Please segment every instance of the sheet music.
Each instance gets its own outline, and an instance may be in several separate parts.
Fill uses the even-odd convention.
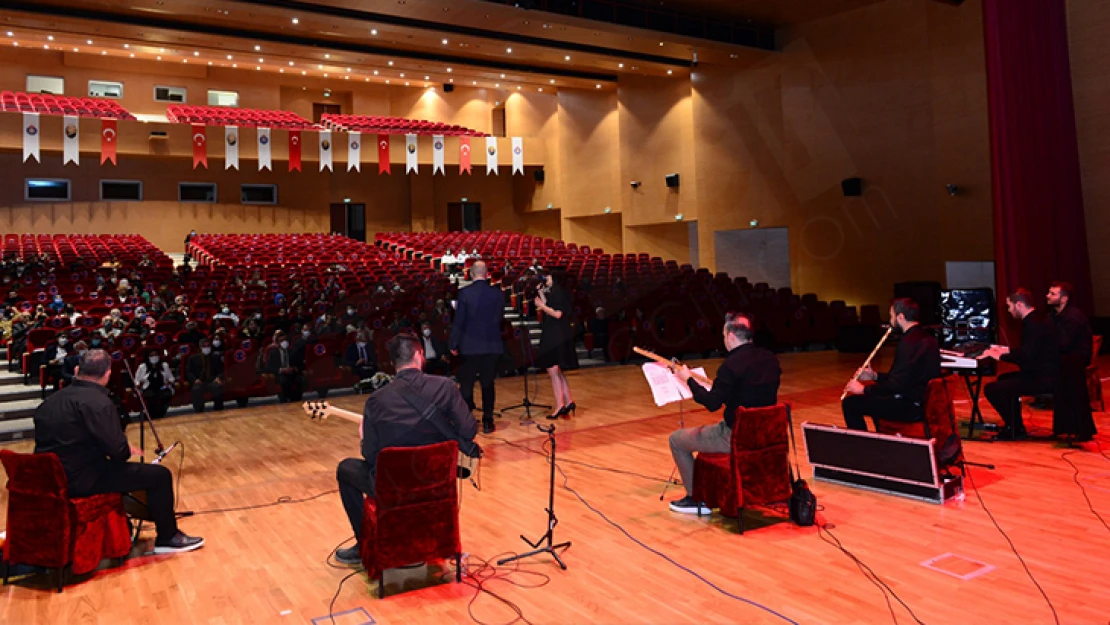
[[[670,371],[668,367],[654,362],[649,362],[641,366],[651,389],[655,403],[659,406],[680,401],[684,399],[691,399],[692,395],[688,387],[680,382]],[[705,376],[705,370],[699,367],[690,371]]]

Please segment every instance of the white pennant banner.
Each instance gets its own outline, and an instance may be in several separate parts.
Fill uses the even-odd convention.
[[[319,165],[320,171],[324,171],[325,167],[329,171],[333,171],[332,166],[332,155],[331,130],[321,130],[319,133]]]
[[[64,116],[63,125],[63,165],[67,164],[71,162],[79,166],[79,118],[76,116]]]
[[[23,115],[23,161],[26,162],[30,157],[34,157],[37,163],[41,163],[40,154],[40,141],[39,136],[40,130],[38,113],[25,113]]]
[[[514,137],[511,139],[512,155],[512,172],[514,175],[518,173],[522,175],[524,174],[523,140],[521,137]]]
[[[499,175],[498,170],[497,137],[486,137],[487,170],[487,174]]]
[[[417,135],[413,134],[406,134],[406,174],[410,173],[414,173],[418,174],[418,152]]]
[[[444,139],[444,135],[433,135],[433,176],[437,173],[445,175],[445,159],[444,154],[445,150]]]
[[[361,132],[350,132],[348,135],[348,171],[355,170],[361,172]]]
[[[259,171],[266,170],[272,171],[271,140],[271,132],[269,128],[257,128],[258,156],[258,163]]]
[[[225,126],[225,169],[239,169],[239,129],[235,126]]]

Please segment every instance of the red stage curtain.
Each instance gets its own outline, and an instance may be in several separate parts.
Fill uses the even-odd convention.
[[[1040,302],[1052,279],[1068,280],[1077,287],[1071,301],[1088,314],[1092,313],[1091,279],[1078,152],[1064,0],[983,0],[992,159],[994,227],[997,297],[1005,316],[1005,295],[1022,285],[1032,290]]]

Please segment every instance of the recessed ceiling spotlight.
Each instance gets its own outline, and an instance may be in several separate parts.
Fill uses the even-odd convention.
[[[323,75],[324,78],[327,78],[329,74],[325,73]]]
[[[299,24],[299,20],[297,17],[293,17],[291,21],[294,25]]]
[[[445,38],[441,40],[441,44],[444,45],[448,45],[449,41]]]
[[[73,52],[78,52],[78,48],[75,47],[73,48],[72,49]]]
[[[512,48],[510,47],[506,49],[506,52],[510,54],[512,53]]]
[[[330,54],[326,53],[325,54],[325,59],[330,59]]]
[[[386,84],[390,84],[391,82],[388,78],[385,82]]]
[[[260,71],[261,69],[261,67],[260,66],[256,66],[256,70]]]
[[[667,73],[668,75],[672,75],[673,74],[673,70],[669,69],[668,68]]]
[[[213,62],[212,61],[208,61],[207,65],[211,66],[212,64],[213,66]]]
[[[254,48],[255,51],[261,51],[261,49],[260,45],[255,45]]]
[[[505,78],[505,74],[501,73],[503,74],[500,74],[500,78],[503,79]]]
[[[19,47],[19,45],[18,41],[14,41],[13,44],[14,47]]]
[[[398,75],[402,78],[406,77],[405,76],[405,74],[403,72]]]
[[[48,35],[48,41],[54,41],[54,36],[52,35]]]
[[[44,43],[43,48],[48,50],[49,49],[49,45]]]
[[[345,80],[349,80],[349,75],[345,75],[344,78]]]
[[[450,81],[448,82],[453,83],[454,81],[454,79],[452,78],[448,80]]]
[[[187,64],[189,59],[185,58],[181,60],[183,61],[182,62]]]
[[[409,86],[410,84],[410,83],[406,81],[405,84],[405,86]]]
[[[538,91],[542,93],[544,88],[540,87],[539,86]]]
[[[495,83],[495,88],[499,88],[500,87],[499,83]]]
[[[162,59],[162,57],[157,55],[156,60],[161,61]]]
[[[664,42],[659,42],[659,46],[662,47],[664,46]]]
[[[453,71],[454,70],[450,67],[449,67],[447,68],[446,69],[447,73],[452,73]]]
[[[262,63],[264,63],[264,59],[263,58],[259,58],[258,62],[261,64]]]
[[[601,89],[601,84],[596,84],[596,89]]]
[[[7,36],[10,37],[14,36],[14,35],[13,31],[7,31]]]
[[[519,91],[523,88],[519,85],[517,87],[518,92]]]
[[[89,39],[90,40],[86,40],[86,44],[89,45],[93,45],[93,40]]]
[[[378,33],[377,29],[371,29],[370,34],[373,36],[377,36],[378,34]]]
[[[226,56],[227,60],[232,60],[233,56],[230,54],[229,54]]]
[[[375,76],[378,75],[379,75],[379,70],[374,70],[373,73]]]
[[[165,52],[165,48],[160,48],[159,52],[164,54]]]
[[[550,82],[551,84],[555,84],[555,79],[551,79]]]
[[[129,49],[130,47],[130,45],[126,43],[122,46],[126,49]]]
[[[323,69],[323,65],[322,64],[318,64],[318,69],[322,70]]]
[[[107,55],[107,54],[106,50],[102,50],[101,53],[101,55]]]
[[[389,66],[393,66],[394,65],[394,61],[391,60],[387,62]]]
[[[134,58],[135,56],[135,54],[133,53],[131,53],[129,54],[130,58]]]
[[[472,81],[472,85],[477,85],[477,81]]]
[[[424,78],[424,80],[428,80],[431,78],[427,75],[425,75]]]
[[[194,51],[193,56],[195,57],[199,57],[199,51]]]
[[[303,70],[301,71],[302,75],[307,75],[307,71]]]
[[[365,82],[369,82],[371,78],[367,77],[365,78]]]
[[[618,66],[618,68],[624,68],[624,64],[623,63],[619,63]]]
[[[566,55],[565,57],[565,61],[570,61],[571,59],[570,55]]]
[[[232,66],[233,68],[237,68],[237,63],[233,63]]]
[[[346,73],[347,71],[348,73],[352,71],[353,70],[349,67],[347,67],[346,69]]]

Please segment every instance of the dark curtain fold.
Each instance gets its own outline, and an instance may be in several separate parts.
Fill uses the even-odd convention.
[[[1020,286],[1028,287],[1040,300],[1053,279],[1070,281],[1077,287],[1071,301],[1090,316],[1093,300],[1077,141],[1064,0],[983,0],[992,160],[995,262],[997,294],[1005,325],[1005,296]]]

